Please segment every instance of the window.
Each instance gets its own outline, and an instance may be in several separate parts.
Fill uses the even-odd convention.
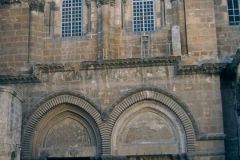
[[[62,9],[62,37],[68,37],[77,36],[81,36],[82,30],[82,0],[63,0]]]
[[[228,0],[228,7],[229,23],[231,25],[240,25],[240,11],[239,13],[240,9],[240,0]]]
[[[143,32],[154,31],[155,27],[155,23],[154,6],[154,1],[152,0],[133,0],[133,31],[136,32]]]

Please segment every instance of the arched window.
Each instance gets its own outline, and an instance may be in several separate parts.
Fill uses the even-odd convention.
[[[77,36],[81,36],[82,32],[82,0],[63,0],[62,7],[62,37],[68,37]]]
[[[228,8],[229,24],[232,25],[240,25],[240,0],[229,0],[227,1],[228,3]]]
[[[154,31],[155,29],[155,21],[154,4],[154,0],[132,0],[133,12],[133,31],[136,32],[145,32]]]

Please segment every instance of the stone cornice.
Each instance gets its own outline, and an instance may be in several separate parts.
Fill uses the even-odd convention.
[[[116,5],[115,4],[115,0],[96,0],[97,5],[98,7],[102,5],[105,5],[110,4],[112,6]]]
[[[44,12],[44,8],[45,4],[44,0],[29,0],[29,6],[31,10],[40,11],[40,12]]]
[[[0,84],[10,84],[25,83],[37,83],[41,81],[34,75],[28,74],[30,75],[0,75]]]
[[[22,2],[19,0],[0,0],[0,5],[7,4],[20,3]]]
[[[160,66],[170,66],[176,64],[180,61],[180,57],[172,56],[168,57],[158,57],[146,59],[135,58],[127,59],[104,60],[100,61],[86,61],[76,64],[62,64],[58,63],[46,64],[36,64],[35,67],[35,73],[40,73],[38,72],[44,73],[61,72],[79,70],[95,70],[108,69],[127,68],[141,67]]]
[[[204,134],[200,134],[197,136],[197,140],[224,140],[226,136],[224,133],[206,133]]]
[[[82,62],[82,69],[105,69],[124,68],[129,68],[140,67],[159,66],[166,66],[173,65],[179,62],[180,60],[180,56],[170,56],[166,57],[158,57],[141,59],[141,58],[122,59],[111,60],[95,61],[88,61]]]
[[[227,64],[225,63],[204,63],[206,64],[198,65],[192,65],[180,66],[178,65],[176,69],[177,73],[177,74],[182,75],[199,74],[217,74],[221,73],[224,68],[225,68]]]
[[[174,66],[175,72],[178,75],[182,75],[205,74],[219,74],[224,70],[227,65],[226,63],[207,63],[200,65],[181,65],[181,56],[170,56],[168,57],[158,57],[143,59],[138,58],[124,59],[107,60],[97,61],[86,61],[79,63],[69,63],[63,64],[59,63],[45,64],[37,64],[33,66],[33,74],[22,74],[18,75],[0,74],[0,84],[5,84],[28,83],[36,83],[41,82],[39,78],[41,73],[45,73],[64,72],[72,71],[93,70],[115,69],[126,68],[146,67],[159,66]]]
[[[81,63],[73,65],[74,64],[39,64],[35,65],[35,71],[37,71],[43,73],[60,72],[69,71],[73,71],[77,69],[75,68],[79,68],[79,70],[95,70],[108,69],[129,68],[141,67],[162,66],[174,66],[175,68],[175,73],[179,75],[201,74],[218,74],[225,68],[227,64],[225,63],[207,63],[200,65],[182,65],[180,64],[181,60],[181,56],[170,56],[168,57],[158,57],[143,59],[138,58],[124,59],[109,60],[95,61],[85,61]]]

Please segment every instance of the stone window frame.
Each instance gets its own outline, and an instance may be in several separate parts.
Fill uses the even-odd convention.
[[[148,31],[143,32],[143,31],[134,32],[133,25],[133,11],[132,0],[126,1],[127,0],[122,0],[122,5],[121,3],[122,11],[122,29],[129,34],[134,35],[138,35],[144,33],[150,33],[157,32],[161,31],[164,27],[168,26],[167,17],[167,5],[168,1],[170,2],[171,0],[153,0],[154,2],[154,7],[153,5],[154,11],[154,15],[155,19],[154,24],[154,31]]]
[[[228,21],[229,25],[233,26],[240,25],[240,0],[231,0],[227,0],[227,5],[228,17]],[[235,8],[234,3],[234,1],[236,1],[238,4],[237,8]],[[230,3],[228,2],[232,2],[232,7],[230,10]],[[231,16],[233,19],[232,21],[230,18]],[[230,11],[232,11],[231,15],[230,12]],[[238,18],[238,20],[235,19]],[[238,16],[237,14],[238,12]]]
[[[131,0],[132,14],[132,31],[135,32],[154,32],[156,29],[156,4],[155,0]],[[149,29],[151,30],[148,30],[148,26],[146,29],[143,25],[143,28],[140,27],[140,31],[136,30],[134,29],[136,29],[134,25],[135,20],[133,19],[138,16],[134,16],[134,1],[137,1],[142,3],[142,5],[143,6],[144,4],[143,3],[146,2],[153,2],[152,8],[153,12],[153,14],[149,16],[153,16],[153,21],[154,21],[153,23],[154,27],[153,25],[153,30]],[[142,7],[143,10],[146,8],[144,7]],[[138,13],[143,14],[144,12],[144,11],[142,13],[138,12]],[[143,22],[144,25],[144,20],[142,20]]]
[[[63,0],[61,2],[61,11],[60,9],[61,15],[61,19],[60,23],[61,23],[60,31],[61,37],[65,38],[68,37],[73,37],[82,36],[83,32],[83,0]],[[70,31],[70,35],[68,35],[68,33],[63,34],[63,13],[64,5],[63,7],[64,1],[70,1],[72,5],[73,1],[79,2],[78,3],[78,5],[73,7],[75,7],[77,8],[81,8],[81,9],[80,17],[79,15],[78,13],[74,14],[72,12],[73,6],[70,7],[71,11],[71,20],[69,22],[71,25],[71,29],[66,31]],[[74,22],[80,22],[80,26],[79,27],[81,28],[76,28],[80,30],[80,32],[76,32],[77,35],[75,35],[74,36],[73,29],[72,27]],[[80,18],[80,21],[73,21],[72,18],[73,15],[78,15]],[[67,15],[69,15],[68,13]]]

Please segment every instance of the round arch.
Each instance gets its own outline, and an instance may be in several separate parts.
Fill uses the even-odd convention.
[[[112,152],[111,143],[111,139],[113,131],[113,129],[118,119],[122,114],[122,113],[133,105],[137,103],[142,101],[149,100],[157,102],[162,104],[168,108],[171,112],[173,112],[180,121],[180,122],[183,127],[185,133],[186,141],[186,151],[189,152],[194,152],[195,150],[195,146],[196,136],[198,133],[198,129],[193,117],[188,109],[186,105],[173,95],[163,90],[154,88],[143,87],[143,88],[133,90],[128,93],[117,101],[110,107],[106,110],[105,111],[105,115],[107,115],[108,123],[107,129],[105,129],[105,133],[103,135],[107,137],[103,137],[105,140],[103,146],[103,154],[110,155]],[[109,136],[106,135],[111,135]]]
[[[43,100],[38,104],[35,111],[31,116],[28,121],[25,128],[24,129],[22,140],[22,158],[25,159],[31,159],[32,157],[33,140],[35,129],[39,122],[48,112],[56,107],[61,104],[68,104],[73,105],[86,113],[93,120],[97,127],[99,132],[99,135],[95,135],[96,137],[97,148],[101,148],[102,139],[101,136],[102,125],[101,122],[101,115],[97,106],[96,106],[84,96],[80,94],[64,92],[60,93],[56,93]],[[102,151],[99,151],[100,155]]]

